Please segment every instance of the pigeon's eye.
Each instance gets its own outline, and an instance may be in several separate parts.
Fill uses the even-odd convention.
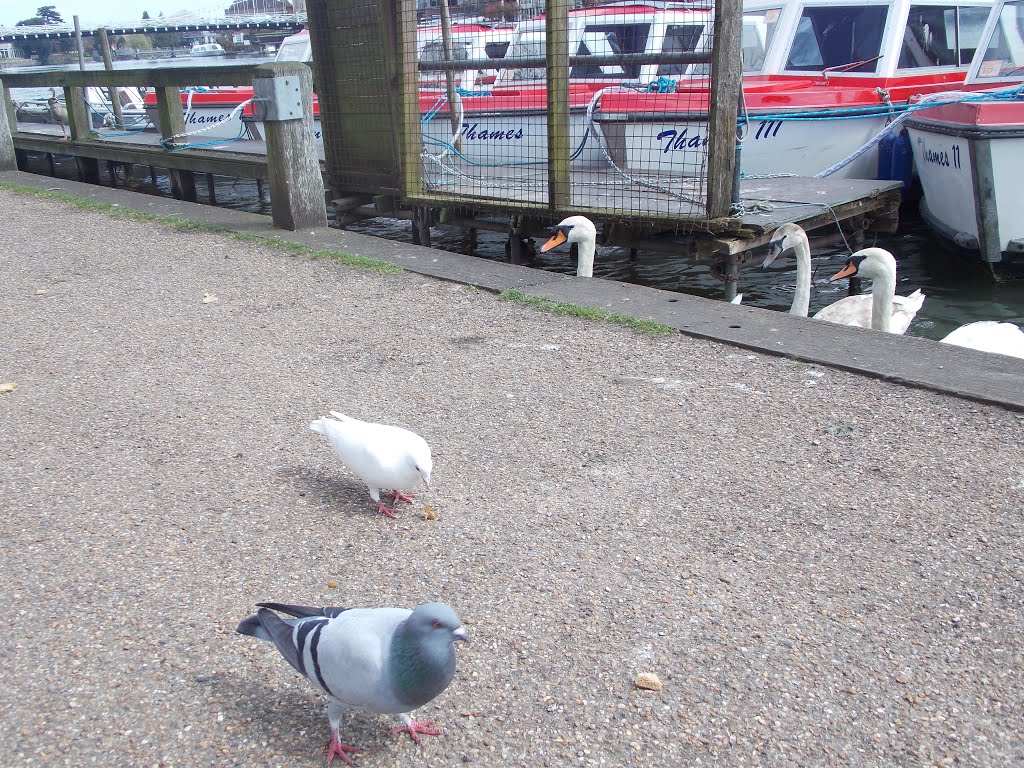
[[[433,627],[439,629],[443,627],[443,623],[437,620],[435,620],[431,623]]]

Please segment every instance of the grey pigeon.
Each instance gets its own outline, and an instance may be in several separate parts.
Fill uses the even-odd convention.
[[[410,501],[415,497],[402,492],[414,489],[422,482],[429,488],[432,469],[431,451],[425,440],[413,432],[399,427],[357,420],[332,410],[329,416],[318,419],[309,424],[312,430],[326,436],[341,461],[367,484],[369,493],[381,514],[394,518],[397,510],[387,507],[379,498],[383,489],[394,497],[395,501]]]
[[[449,686],[457,665],[453,642],[469,640],[454,609],[444,603],[425,603],[412,610],[397,608],[316,608],[275,603],[258,603],[260,610],[237,625],[238,633],[273,642],[283,657],[311,683],[330,697],[327,712],[332,732],[326,762],[328,766],[336,754],[348,765],[355,765],[345,752],[358,752],[358,748],[339,741],[340,714],[347,708],[383,714],[395,714],[402,724],[391,733],[407,732],[416,744],[420,735],[441,735],[443,730],[430,727],[433,721],[414,721],[408,713],[434,699]],[[274,610],[295,618],[280,618]]]

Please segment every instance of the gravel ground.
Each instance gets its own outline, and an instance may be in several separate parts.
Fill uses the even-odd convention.
[[[355,714],[343,720],[342,736],[364,748],[358,766],[847,766],[1014,765],[1024,764],[1024,594],[1021,589],[1024,488],[1023,415],[686,337],[652,339],[621,328],[550,315],[462,286],[410,275],[378,276],[205,234],[127,222],[0,190],[0,217],[9,236],[0,258],[0,380],[21,386],[0,398],[0,530],[5,543],[0,596],[10,619],[2,633],[0,764],[94,766],[318,766],[327,746],[326,702],[268,646],[232,631],[259,600],[342,605],[404,605],[442,599],[457,608],[471,636],[450,689],[417,713],[448,728],[444,738],[391,738],[388,718]],[[435,449],[434,487],[393,522],[376,515],[366,492],[307,423],[330,409],[415,428]],[[665,683],[661,692],[637,690],[633,681],[647,671]],[[424,519],[424,501],[440,518]]]

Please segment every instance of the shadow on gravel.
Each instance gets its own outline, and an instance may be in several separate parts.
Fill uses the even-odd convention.
[[[329,741],[330,728],[326,715],[327,698],[309,687],[308,691],[301,689],[306,683],[296,675],[296,687],[276,688],[255,677],[225,675],[216,677],[216,683],[210,687],[210,693],[223,707],[223,711],[239,723],[239,739],[247,741],[266,742],[270,748],[301,757],[303,764],[316,765],[323,757]],[[358,746],[364,753],[386,750],[391,728],[399,723],[387,717],[351,713],[342,716],[340,731],[342,741]],[[268,643],[266,652],[276,654],[276,650]]]
[[[326,508],[332,513],[343,512],[350,516],[362,515],[376,510],[368,494],[366,485],[348,473],[344,467],[339,465],[337,470],[333,471],[305,466],[293,466],[280,468],[279,474],[290,481],[299,496],[305,498],[311,505]]]

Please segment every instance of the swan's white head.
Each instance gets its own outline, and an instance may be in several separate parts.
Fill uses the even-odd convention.
[[[895,259],[890,252],[878,247],[871,247],[859,251],[851,255],[842,269],[830,278],[830,283],[847,277],[860,276],[873,280],[886,279],[895,284],[897,267]]]
[[[549,231],[549,238],[542,247],[540,251],[545,252],[566,242],[570,243],[596,244],[596,228],[592,221],[583,216],[571,216],[563,220]]]
[[[780,257],[783,253],[796,247],[801,240],[807,241],[806,232],[799,225],[792,223],[786,223],[776,229],[769,244],[770,248],[769,253],[762,264],[762,268],[768,267],[776,258]]]

